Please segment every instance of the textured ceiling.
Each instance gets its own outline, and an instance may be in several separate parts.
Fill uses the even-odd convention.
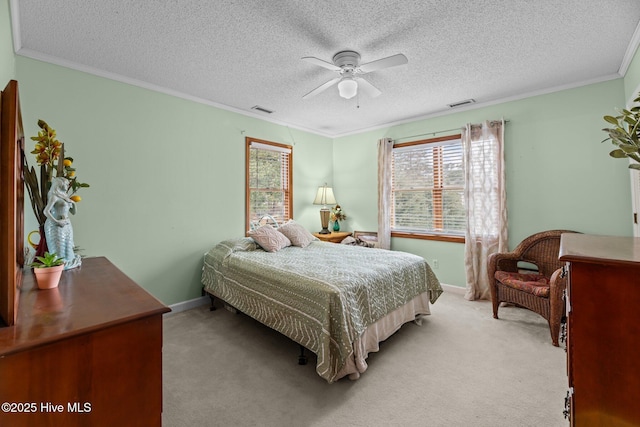
[[[447,104],[473,98],[476,106],[618,77],[624,73],[640,39],[640,0],[418,0],[377,1],[369,0],[268,0],[264,1],[222,0],[11,0],[14,34],[17,53],[202,102],[327,136],[339,136],[385,125],[452,111]],[[310,55],[330,62],[335,53],[347,49],[361,53],[362,64],[402,52],[408,59],[408,64],[367,74],[366,78],[383,92],[375,99],[362,94],[348,101],[339,97],[335,86],[308,100],[301,97],[337,74],[300,59]],[[256,105],[275,111],[269,115],[250,109]]]

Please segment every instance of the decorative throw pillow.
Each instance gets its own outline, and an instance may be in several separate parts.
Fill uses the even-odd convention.
[[[291,244],[290,240],[283,234],[278,231],[270,225],[266,224],[254,230],[249,231],[249,236],[254,239],[254,241],[266,251],[271,252],[275,252]]]
[[[286,223],[278,228],[278,231],[286,236],[291,242],[292,246],[298,246],[303,248],[309,245],[312,241],[316,239],[312,234],[301,225],[293,220],[291,220]]]

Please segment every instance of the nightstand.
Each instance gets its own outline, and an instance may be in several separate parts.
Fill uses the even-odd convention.
[[[322,241],[324,241],[334,243],[339,243],[345,238],[352,235],[352,232],[332,232],[329,234],[322,234],[315,232],[317,233],[312,233],[313,235]]]

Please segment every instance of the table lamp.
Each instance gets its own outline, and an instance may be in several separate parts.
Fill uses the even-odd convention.
[[[319,187],[313,204],[324,206],[320,209],[320,213],[322,229],[319,233],[322,234],[330,234],[328,227],[330,215],[330,210],[326,205],[333,205],[337,203],[335,198],[333,192],[332,188],[327,186],[326,182],[323,186]]]

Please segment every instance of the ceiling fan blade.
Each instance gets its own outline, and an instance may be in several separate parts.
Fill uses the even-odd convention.
[[[341,77],[337,77],[333,79],[329,81],[328,81],[310,92],[303,96],[302,99],[306,99],[316,95],[327,89],[332,86],[339,82],[341,79]]]
[[[371,97],[375,97],[379,96],[382,92],[372,84],[366,80],[362,78],[355,78],[358,83],[358,87],[366,94]]]
[[[367,73],[385,68],[387,68],[407,64],[408,60],[405,55],[401,54],[397,54],[388,57],[360,65],[359,68],[362,73]]]
[[[301,59],[311,63],[333,71],[341,71],[341,68],[331,63],[322,60],[315,57],[303,57]]]

